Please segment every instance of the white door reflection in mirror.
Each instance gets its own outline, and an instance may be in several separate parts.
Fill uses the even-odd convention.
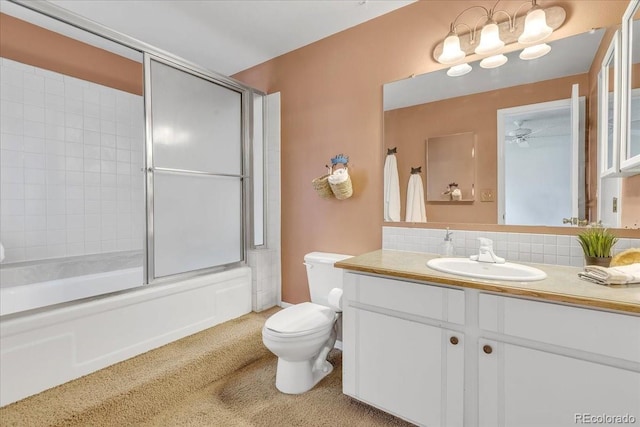
[[[585,98],[577,96],[577,84],[572,92],[577,110],[573,113],[572,98],[567,99],[497,110],[498,134],[498,224],[559,226],[576,225],[585,218],[584,156],[585,138]]]
[[[621,138],[621,155],[620,164],[622,173],[627,176],[640,174],[640,44],[640,0],[631,0],[622,20],[621,47],[621,109],[621,124],[620,128]]]
[[[635,43],[632,44],[631,53],[631,61],[630,66],[632,70],[632,74],[630,92],[631,97],[630,102],[629,124],[627,152],[623,161],[628,162],[630,166],[640,164],[640,75],[640,40],[640,21],[635,20],[633,26],[633,34]],[[640,170],[640,166],[634,167],[635,169]]]
[[[609,177],[619,176],[620,163],[619,152],[619,89],[619,70],[617,65],[619,61],[619,32],[616,31],[604,56],[598,76],[598,146],[598,157],[600,177]]]

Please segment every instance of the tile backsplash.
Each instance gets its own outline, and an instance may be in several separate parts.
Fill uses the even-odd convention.
[[[473,231],[451,229],[453,242],[455,250],[455,256],[469,256],[478,252],[478,237],[485,237],[494,241],[494,253],[513,262],[527,262],[584,267],[584,256],[576,236],[569,235]],[[440,253],[445,234],[445,229],[406,228],[402,227],[389,227],[383,226],[382,249],[434,253]],[[614,248],[614,254],[633,247],[640,247],[640,239],[626,238],[620,238]]]
[[[116,251],[142,249],[144,235],[144,175],[140,172],[143,165],[144,130],[143,97],[2,58],[0,64],[1,101],[0,116],[0,186],[0,238],[6,250],[5,263]]]

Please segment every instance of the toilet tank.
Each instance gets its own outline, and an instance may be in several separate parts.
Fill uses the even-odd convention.
[[[343,270],[333,266],[334,263],[351,257],[351,255],[319,252],[313,252],[305,255],[304,260],[306,268],[309,288],[312,303],[328,306],[327,297],[332,288],[343,288]]]

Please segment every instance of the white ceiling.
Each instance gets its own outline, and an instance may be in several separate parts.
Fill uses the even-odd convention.
[[[225,75],[233,74],[409,4],[414,1],[390,0],[156,0],[47,0],[52,3],[65,9],[206,68]]]

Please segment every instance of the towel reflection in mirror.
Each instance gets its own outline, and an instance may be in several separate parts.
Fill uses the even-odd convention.
[[[405,222],[427,222],[424,194],[424,190],[422,182],[421,171],[421,167],[413,168],[412,166],[407,191],[406,215]]]

